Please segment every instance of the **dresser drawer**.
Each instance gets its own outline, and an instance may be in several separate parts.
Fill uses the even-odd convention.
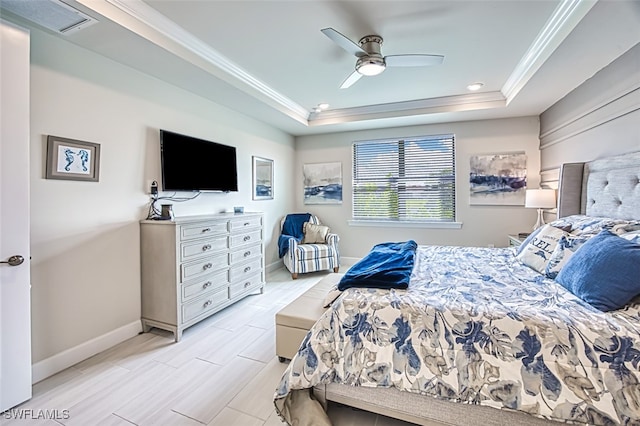
[[[228,253],[221,253],[216,255],[211,256],[189,263],[181,264],[181,282],[183,282],[210,273],[228,266]]]
[[[207,312],[215,309],[219,305],[227,301],[228,299],[228,292],[226,288],[222,290],[211,294],[207,296],[182,305],[182,322],[185,323]]]
[[[243,280],[248,276],[255,274],[262,270],[262,258],[257,258],[257,259],[235,266],[230,269],[230,281],[233,283]]]
[[[181,226],[180,231],[180,237],[181,241],[191,240],[197,238],[206,237],[212,235],[226,234],[228,231],[227,222],[223,221],[218,222],[203,222],[195,224],[185,225]]]
[[[234,248],[245,245],[252,244],[262,241],[262,230],[256,230],[254,231],[245,232],[235,235],[230,236],[230,247]]]
[[[234,298],[241,294],[246,292],[251,291],[263,285],[261,273],[256,275],[249,276],[245,279],[241,281],[237,282],[233,284],[229,287],[229,298]]]
[[[205,294],[211,292],[216,292],[226,288],[229,283],[228,271],[226,269],[218,272],[184,284],[181,286],[182,292],[182,300],[183,302]]]
[[[208,254],[212,252],[224,250],[228,248],[228,236],[219,236],[211,238],[186,242],[181,244],[181,260],[186,261]]]
[[[257,244],[253,246],[248,246],[241,249],[235,251],[230,254],[230,263],[231,265],[251,259],[262,255],[262,244]]]
[[[254,217],[239,218],[230,220],[229,225],[231,232],[242,232],[243,229],[248,229],[257,228],[262,226],[262,216],[256,216]]]

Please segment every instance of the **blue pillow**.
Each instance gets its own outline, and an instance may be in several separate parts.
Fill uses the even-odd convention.
[[[632,299],[640,293],[640,245],[635,244],[616,235],[607,230],[603,230],[580,247],[561,270],[556,279],[560,284],[575,295],[596,308],[605,312],[622,308]]]

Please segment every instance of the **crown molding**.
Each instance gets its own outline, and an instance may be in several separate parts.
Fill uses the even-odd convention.
[[[501,91],[506,99],[507,105],[511,102],[544,63],[584,17],[592,7],[596,4],[597,0],[563,0],[543,28],[502,87]]]
[[[327,110],[316,113],[311,113],[309,117],[309,126],[316,126],[395,117],[474,110],[505,107],[507,101],[500,91],[476,93],[433,98],[401,102],[370,105],[358,107]]]
[[[297,121],[306,125],[309,111],[297,103],[276,91],[250,74],[207,44],[190,33],[142,1],[138,0],[76,0],[81,4],[155,44],[210,73],[239,89],[257,98]]]

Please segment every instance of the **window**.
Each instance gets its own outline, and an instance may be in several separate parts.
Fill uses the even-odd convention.
[[[353,220],[412,222],[455,222],[455,170],[454,135],[438,135],[403,139],[399,140],[365,141],[355,142],[353,146],[353,207]]]

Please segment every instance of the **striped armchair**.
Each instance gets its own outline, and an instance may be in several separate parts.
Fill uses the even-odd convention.
[[[302,244],[303,239],[300,241],[294,237],[288,237],[285,246],[288,242],[288,249],[283,257],[283,262],[292,275],[292,279],[296,279],[300,273],[305,273],[330,269],[337,273],[340,265],[340,259],[338,246],[339,238],[338,234],[328,233],[324,243]],[[321,225],[320,219],[313,215],[309,215],[309,223],[317,225]],[[281,221],[281,232],[285,223],[286,215]],[[300,235],[303,235],[302,230],[300,230]]]

